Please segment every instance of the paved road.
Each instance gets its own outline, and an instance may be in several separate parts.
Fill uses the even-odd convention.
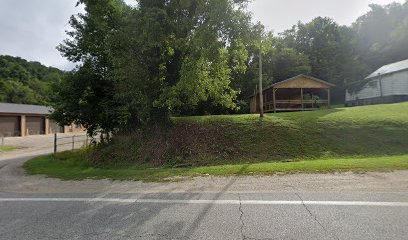
[[[253,193],[219,193],[215,194],[201,193],[166,193],[144,194],[32,194],[0,193],[0,239],[405,239],[408,235],[408,194],[366,194],[355,197],[342,194],[337,195],[284,193],[259,194]]]
[[[21,157],[15,152],[15,158],[4,157],[0,161],[0,239],[408,239],[408,172],[404,171],[391,173],[294,175],[263,177],[235,177],[221,178],[205,177],[186,180],[181,182],[153,183],[87,180],[82,182],[51,179],[40,176],[26,176],[21,166],[29,157]]]

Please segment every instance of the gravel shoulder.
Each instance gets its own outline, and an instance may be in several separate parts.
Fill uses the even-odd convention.
[[[0,191],[5,192],[38,193],[96,193],[100,192],[117,193],[131,193],[180,192],[408,192],[408,171],[357,173],[311,174],[276,175],[270,176],[239,176],[219,177],[207,176],[183,179],[177,181],[173,181],[156,183],[146,183],[138,181],[122,181],[100,180],[67,181],[39,176],[32,176],[26,175],[22,166],[24,162],[39,154],[47,154],[40,150],[30,157],[29,152],[15,153],[13,158],[2,156],[2,160],[0,160]]]
[[[323,174],[304,174],[261,176],[237,176],[221,177],[207,176],[191,178],[177,179],[168,182],[152,183],[146,183],[138,181],[87,180],[79,181],[67,181],[39,176],[26,175],[22,165],[27,161],[36,156],[52,153],[52,136],[35,136],[23,139],[12,139],[20,148],[12,152],[0,153],[0,192],[39,193],[98,193],[102,192],[113,193],[147,193],[206,192],[210,193],[221,192],[244,192],[248,193],[255,192],[259,193],[282,192],[356,192],[397,192],[406,193],[408,189],[408,171],[356,173],[349,172],[345,173]]]

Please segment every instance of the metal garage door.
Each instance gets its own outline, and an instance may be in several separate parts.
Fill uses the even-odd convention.
[[[50,133],[62,133],[64,132],[64,128],[57,123],[53,121],[50,121],[49,123],[50,129]]]
[[[43,117],[26,117],[26,125],[27,131],[29,135],[34,135],[45,134],[45,118]]]
[[[20,119],[17,115],[16,117],[12,116],[0,116],[0,136],[20,136]]]

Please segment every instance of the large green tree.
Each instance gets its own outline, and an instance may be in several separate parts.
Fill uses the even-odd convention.
[[[55,93],[52,103],[54,110],[52,117],[59,122],[65,124],[73,122],[78,122],[85,126],[91,134],[100,129],[107,132],[111,131],[123,121],[120,103],[116,97],[113,55],[116,44],[115,36],[120,33],[125,17],[130,10],[123,2],[115,0],[82,0],[77,3],[85,5],[85,12],[71,17],[70,22],[73,30],[67,33],[70,37],[63,42],[58,48],[63,55],[69,60],[79,65],[58,85],[54,86]]]
[[[71,18],[71,25],[74,30],[69,33],[70,37],[58,48],[70,60],[78,63],[78,67],[67,80],[61,83],[57,96],[54,100],[54,118],[62,122],[76,121],[85,125],[92,133],[98,130],[112,131],[132,129],[148,124],[167,121],[172,113],[181,113],[195,109],[201,105],[212,106],[235,109],[238,90],[231,87],[232,76],[236,73],[245,71],[248,54],[246,46],[251,40],[251,26],[249,14],[245,11],[245,0],[193,0],[189,1],[171,0],[137,0],[137,6],[132,8],[118,0],[81,0],[79,4],[85,4],[85,13]]]
[[[347,83],[354,81],[362,76],[365,70],[365,65],[357,58],[351,41],[353,34],[348,27],[340,26],[330,18],[325,18],[319,17],[306,24],[300,22],[291,29],[281,34],[283,41],[287,46],[295,49],[299,52],[307,56],[309,60],[311,69],[310,74],[316,77],[329,81],[337,86],[334,90],[334,100],[339,101],[344,100],[344,93]]]
[[[259,25],[258,30],[254,29],[252,32],[254,38],[259,40],[253,44],[248,45],[247,48],[250,56],[247,62],[247,70],[244,74],[240,73],[234,76],[234,83],[236,87],[241,89],[241,94],[240,98],[245,101],[248,96],[253,95],[257,87],[256,87],[259,82],[259,57],[260,49],[259,42],[261,37],[262,43],[263,67],[263,86],[265,87],[274,83],[279,82],[300,74],[310,74],[311,70],[310,64],[308,56],[287,45],[282,38],[275,36],[270,32],[264,32],[263,34],[259,34]]]

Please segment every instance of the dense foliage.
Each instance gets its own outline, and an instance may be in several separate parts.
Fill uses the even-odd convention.
[[[236,101],[239,90],[231,87],[232,74],[244,73],[248,56],[246,46],[251,44],[250,17],[242,10],[244,1],[216,0],[175,1],[157,0],[140,0],[137,7],[132,8],[117,0],[104,0],[100,1],[82,0],[87,13],[72,17],[70,23],[74,30],[68,34],[72,37],[66,40],[58,49],[70,60],[80,64],[75,73],[65,81],[54,101],[54,118],[61,122],[80,122],[92,133],[99,129],[109,132],[136,128],[148,124],[167,121],[171,113],[178,113],[193,109],[203,102],[211,106],[236,109]]]
[[[59,49],[66,58],[79,65],[58,88],[52,102],[56,110],[53,117],[61,122],[78,122],[86,126],[92,134],[99,130],[109,132],[132,130],[159,122],[168,122],[170,115],[189,115],[225,113],[245,110],[247,97],[253,93],[256,87],[258,75],[258,60],[261,40],[264,59],[264,86],[301,74],[308,74],[336,84],[333,94],[334,101],[340,102],[344,101],[344,91],[381,65],[401,60],[408,56],[408,2],[401,4],[396,3],[386,6],[370,5],[371,10],[360,18],[350,27],[339,25],[330,18],[318,17],[307,23],[298,23],[290,29],[279,34],[265,31],[261,24],[254,25],[246,8],[246,0],[138,0],[134,7],[130,7],[120,0],[80,0],[78,4],[85,4],[85,13],[73,16],[70,22],[73,29]]]
[[[282,33],[275,35],[269,34],[263,40],[269,50],[264,57],[264,75],[267,83],[281,81],[300,73],[308,74],[335,84],[337,86],[334,90],[333,98],[334,102],[343,102],[346,89],[360,88],[363,84],[353,84],[362,80],[369,74],[383,65],[406,59],[408,58],[408,0],[404,4],[394,3],[384,6],[374,4],[370,5],[371,10],[359,18],[349,27],[339,25],[330,18],[318,17],[307,23],[300,22]],[[253,93],[257,82],[258,59],[255,51],[248,63],[248,71],[243,78],[236,78],[243,93],[242,99]]]
[[[51,94],[52,94],[50,86],[54,83],[60,82],[64,74],[63,72],[55,68],[44,66],[37,62],[29,62],[23,59],[16,57],[8,56],[0,56],[0,102],[31,104],[49,104]]]

